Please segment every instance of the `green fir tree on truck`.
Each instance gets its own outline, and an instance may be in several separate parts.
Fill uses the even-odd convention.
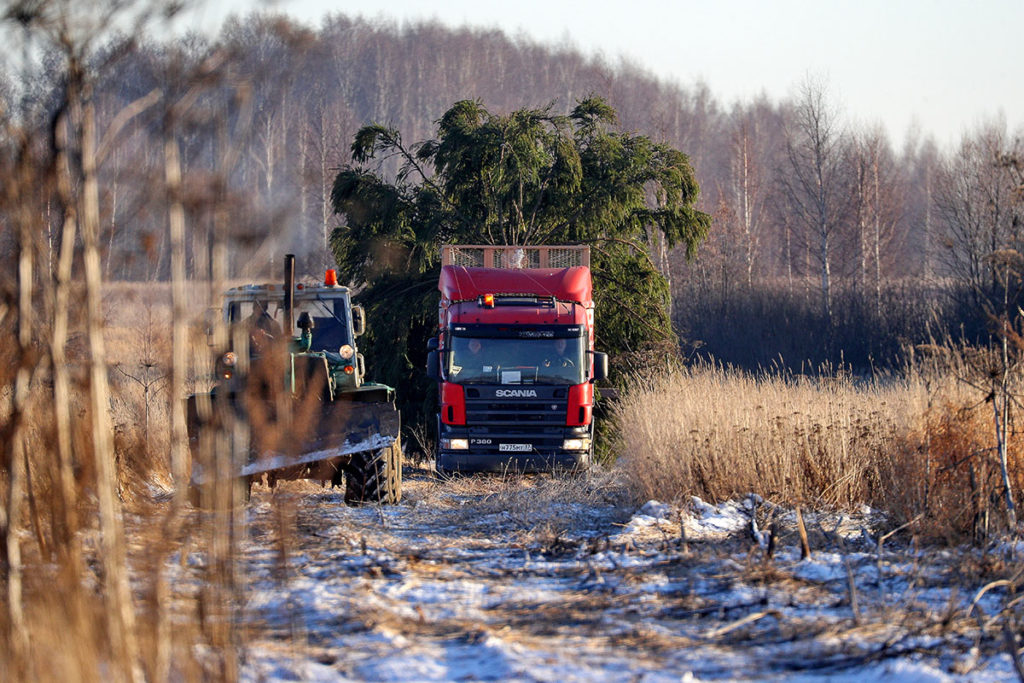
[[[333,209],[345,219],[333,232],[331,242],[342,280],[366,285],[360,297],[373,324],[372,360],[382,381],[402,388],[404,409],[427,416],[437,410],[425,373],[426,341],[437,329],[437,290],[441,244],[545,245],[582,243],[591,247],[595,306],[602,322],[599,343],[612,357],[664,348],[674,353],[678,343],[671,325],[669,284],[650,255],[654,245],[683,246],[691,257],[709,230],[711,217],[696,208],[699,188],[687,154],[648,137],[619,130],[615,111],[599,97],[582,100],[568,115],[554,114],[554,106],[492,115],[478,100],[457,101],[437,122],[436,138],[406,145],[398,130],[377,123],[360,128],[352,144],[353,164],[339,171],[331,193]]]

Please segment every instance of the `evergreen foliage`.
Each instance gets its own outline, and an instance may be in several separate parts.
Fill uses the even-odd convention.
[[[375,378],[400,387],[407,407],[423,414],[433,398],[424,372],[426,340],[435,332],[440,248],[441,244],[506,244],[511,245],[590,244],[598,323],[598,346],[613,356],[678,345],[671,324],[668,282],[649,256],[653,244],[683,245],[691,257],[708,232],[711,217],[695,208],[699,189],[686,154],[644,136],[617,130],[615,111],[600,97],[581,100],[568,116],[554,113],[552,105],[500,115],[489,113],[479,101],[457,101],[437,122],[436,138],[406,146],[397,130],[374,123],[359,130],[351,147],[354,164],[339,171],[330,197],[335,211],[345,217],[345,225],[334,230],[330,242],[343,278],[367,286],[359,296],[370,317],[371,337],[367,352]],[[379,165],[397,158],[399,164],[393,182],[384,178]]]

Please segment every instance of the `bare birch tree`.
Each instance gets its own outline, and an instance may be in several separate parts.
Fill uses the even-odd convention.
[[[1004,125],[991,123],[964,137],[958,149],[940,168],[936,182],[935,208],[943,230],[941,257],[948,271],[960,283],[963,292],[974,306],[1000,310],[1000,278],[989,257],[994,253],[1006,249],[1024,250],[1021,240],[1022,226],[1014,224],[1014,184],[1007,166],[998,163],[1009,147]]]
[[[873,291],[876,314],[881,315],[881,303],[883,272],[894,258],[891,249],[896,238],[896,228],[902,216],[902,205],[899,199],[902,189],[902,183],[885,133],[880,126],[874,126],[864,131],[855,138],[853,151],[856,174],[855,210],[857,222],[860,283],[866,288],[869,282]]]
[[[781,176],[781,186],[795,223],[802,227],[807,243],[808,255],[813,255],[820,269],[820,282],[823,314],[828,321],[832,321],[833,260],[851,203],[851,194],[847,174],[849,142],[839,126],[837,111],[829,101],[826,87],[823,82],[809,78],[801,84],[797,101],[785,134],[787,165]]]
[[[730,192],[735,216],[742,239],[743,259],[747,287],[752,285],[762,247],[764,211],[766,200],[762,167],[762,133],[760,123],[754,115],[744,113],[736,124],[732,135],[730,153]]]

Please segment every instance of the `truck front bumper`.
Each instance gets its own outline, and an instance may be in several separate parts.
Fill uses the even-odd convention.
[[[480,472],[517,473],[546,472],[554,470],[583,470],[591,464],[590,452],[557,453],[548,455],[536,454],[476,454],[463,451],[439,451],[436,461],[436,468],[439,473],[469,473]]]

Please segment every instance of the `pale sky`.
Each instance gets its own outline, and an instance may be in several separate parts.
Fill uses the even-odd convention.
[[[614,64],[622,55],[662,79],[687,86],[703,80],[724,107],[764,92],[775,101],[790,95],[807,74],[826,78],[834,100],[850,123],[882,123],[898,146],[914,123],[944,146],[955,144],[962,134],[985,120],[1002,115],[1013,133],[1024,127],[1024,0],[628,0],[580,2],[573,0],[515,0],[499,3],[482,0],[446,0],[439,2],[396,0],[376,6],[363,0],[229,0],[201,13],[207,29],[230,11],[243,12],[272,6],[316,28],[326,11],[401,22],[434,19],[453,27],[499,28],[512,36],[526,36],[544,44],[569,44],[587,55],[600,54]]]

